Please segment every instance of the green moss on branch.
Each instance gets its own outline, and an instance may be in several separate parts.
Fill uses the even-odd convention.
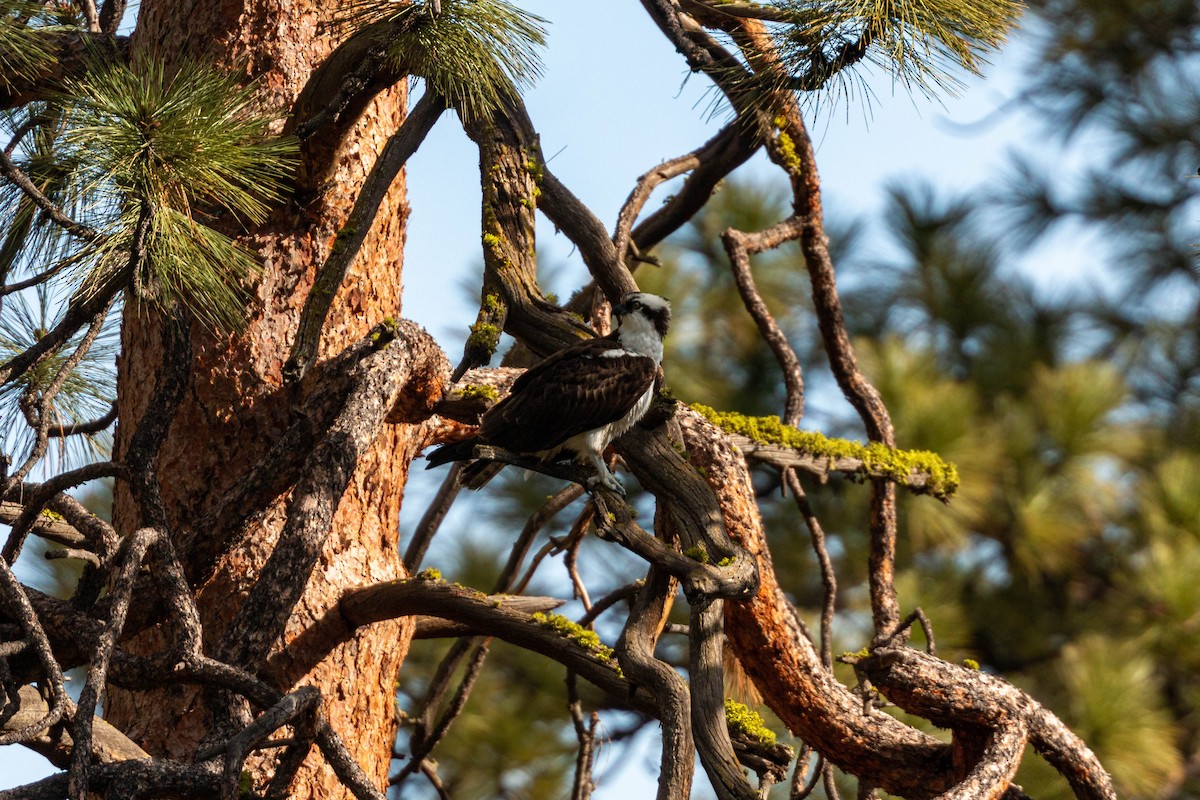
[[[819,457],[856,460],[862,463],[861,474],[888,478],[903,486],[910,486],[914,475],[924,476],[923,484],[916,487],[943,499],[953,495],[959,484],[957,468],[932,452],[891,448],[876,442],[865,444],[849,440],[826,437],[819,433],[801,430],[785,424],[776,416],[754,417],[732,412],[721,412],[703,405],[691,405],[692,409],[726,432],[746,437],[759,444],[782,446]]]

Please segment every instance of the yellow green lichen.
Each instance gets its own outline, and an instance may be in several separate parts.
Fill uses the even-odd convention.
[[[41,509],[40,516],[53,520],[61,521],[65,518],[60,514],[48,508],[47,509]]]
[[[494,387],[485,385],[469,384],[461,388],[460,393],[463,398],[472,399],[496,400],[499,395],[498,390]]]
[[[532,615],[532,619],[541,626],[553,631],[559,635],[590,651],[601,659],[609,660],[614,657],[614,651],[603,643],[596,633],[561,615],[553,613],[536,612]]]
[[[785,424],[777,417],[753,417],[731,412],[720,412],[704,405],[692,405],[693,409],[718,427],[730,433],[746,437],[760,444],[780,445],[828,459],[846,458],[860,461],[863,465],[858,474],[886,477],[904,486],[912,486],[914,474],[925,477],[923,484],[915,487],[942,499],[952,496],[960,483],[956,467],[932,452],[891,448],[877,442],[864,444],[850,440],[831,438],[815,432],[803,431]]]
[[[544,177],[544,168],[540,160],[536,158],[530,157],[525,161],[525,167],[535,183],[535,185],[541,183]]]
[[[684,549],[683,553],[686,557],[704,564],[710,563],[710,557],[706,549],[702,545],[698,545]]]
[[[786,123],[784,117],[778,116],[773,121],[778,131],[775,141],[777,145],[779,154],[785,166],[797,171],[802,170],[803,166],[796,149],[794,141],[783,129]]]
[[[963,659],[963,665],[969,669],[977,671],[980,670],[980,665],[978,661],[974,659],[970,658]]]
[[[467,345],[472,348],[494,352],[499,342],[501,330],[498,326],[487,323],[479,322],[470,326],[470,334],[467,341]]]
[[[488,233],[483,235],[482,240],[484,245],[490,248],[497,247],[500,243],[500,237],[494,234]]]
[[[482,309],[489,314],[496,314],[501,313],[504,309],[504,304],[500,296],[494,293],[489,293],[484,296],[482,304]]]
[[[728,556],[721,559],[717,562],[717,566],[722,567],[727,567],[733,564],[736,559],[732,556]]]
[[[420,580],[431,581],[440,581],[442,577],[440,570],[433,568],[428,568],[418,573],[415,577]]]
[[[724,704],[726,721],[730,729],[762,743],[770,745],[776,743],[776,734],[767,727],[761,715],[742,704],[730,699],[726,699]]]

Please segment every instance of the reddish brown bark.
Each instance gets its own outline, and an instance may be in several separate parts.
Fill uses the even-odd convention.
[[[182,404],[159,453],[158,469],[168,513],[177,537],[245,474],[287,427],[298,390],[281,388],[281,372],[308,289],[380,148],[403,119],[407,91],[402,83],[373,101],[335,156],[326,190],[301,208],[291,203],[239,240],[260,256],[263,267],[248,328],[239,336],[219,337],[194,329],[192,370]],[[220,3],[143,0],[134,48],[215,61],[255,79],[264,107],[281,110],[280,121],[315,68],[336,44],[328,25],[335,6],[307,0],[238,0]],[[408,467],[416,447],[412,427],[388,425],[371,451],[362,458],[335,515],[333,529],[284,636],[289,641],[298,636],[348,588],[404,576],[396,548],[398,514]],[[409,622],[386,621],[364,629],[294,684],[318,686],[324,695],[323,713],[378,786],[384,787],[394,734],[393,703],[394,681],[412,630]],[[385,198],[373,229],[339,291],[325,327],[321,356],[331,355],[384,318],[399,315],[402,254],[407,209],[402,178]],[[198,690],[131,693],[112,688],[105,715],[152,753],[188,758],[206,732],[210,716]],[[197,594],[208,644],[218,642],[270,552],[283,520],[285,496],[263,513]],[[130,305],[125,312],[119,373],[118,457],[124,451],[152,393],[162,354],[157,324]],[[292,788],[294,798],[346,796],[314,750]],[[114,515],[119,530],[135,528],[137,510],[124,490],[117,492]],[[155,652],[163,637],[153,629],[124,644],[130,651]]]

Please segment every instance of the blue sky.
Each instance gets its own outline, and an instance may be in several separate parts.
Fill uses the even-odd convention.
[[[527,93],[527,105],[552,169],[610,228],[636,177],[663,160],[685,153],[707,140],[719,128],[723,117],[710,118],[709,86],[701,76],[689,76],[682,61],[635,2],[575,3],[527,0],[519,5],[550,20],[544,78]],[[996,56],[987,80],[968,79],[962,96],[931,101],[893,86],[888,76],[873,76],[874,96],[868,112],[859,98],[809,116],[828,208],[835,214],[870,215],[882,206],[885,185],[894,180],[926,180],[947,191],[969,190],[996,178],[1010,148],[1022,146],[1030,135],[1030,120],[1015,114],[992,116],[1013,95],[1019,75],[1019,40],[1014,51]],[[404,316],[424,324],[457,362],[467,325],[475,315],[459,285],[477,271],[480,262],[478,156],[451,114],[445,116],[409,164],[411,215],[405,269]],[[48,774],[46,762],[21,747],[0,748],[0,790]],[[568,243],[546,223],[539,227],[539,248],[569,266],[563,280],[569,287],[585,280],[584,268]],[[635,768],[600,784],[596,800],[648,795],[654,778]],[[759,160],[742,168],[756,180],[780,181],[778,172]],[[1083,260],[1078,245],[1058,260],[1068,267]],[[1042,274],[1039,280],[1052,284],[1062,276]],[[973,124],[988,117],[1000,120],[986,125]],[[19,564],[19,571],[28,577],[31,569]]]

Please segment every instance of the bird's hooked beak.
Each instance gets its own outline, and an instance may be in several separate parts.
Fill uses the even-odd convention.
[[[618,317],[622,317],[629,313],[629,308],[622,302],[612,305],[612,314]]]

